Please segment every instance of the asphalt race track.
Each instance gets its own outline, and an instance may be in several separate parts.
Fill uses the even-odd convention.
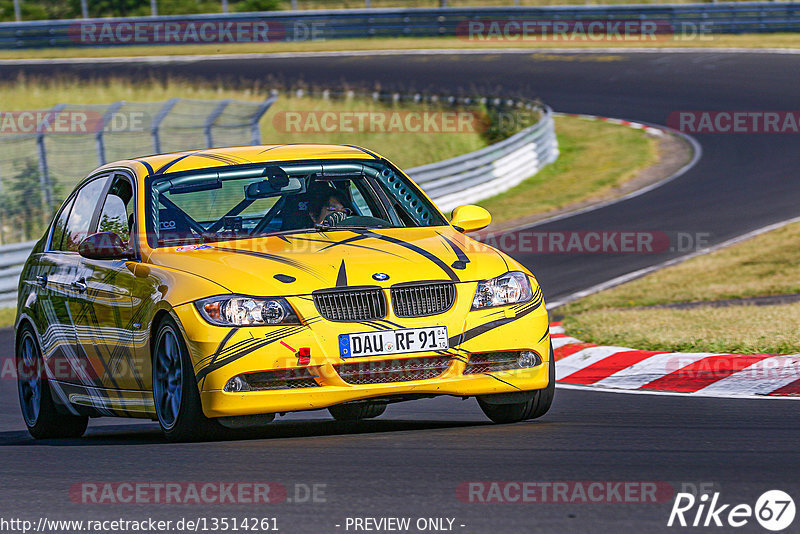
[[[684,484],[712,486],[724,503],[754,503],[765,490],[780,489],[800,497],[800,461],[797,404],[790,400],[730,400],[558,390],[552,412],[536,422],[501,426],[488,425],[474,400],[439,399],[394,405],[378,420],[354,424],[334,423],[324,411],[290,416],[253,438],[216,443],[173,445],[163,442],[155,424],[98,420],[83,440],[35,443],[28,437],[19,414],[14,380],[0,380],[0,450],[2,454],[2,515],[54,519],[247,516],[277,517],[281,532],[344,532],[347,516],[453,517],[456,532],[644,532],[684,530],[666,527],[671,501],[654,504],[488,504],[461,502],[455,490],[467,481],[652,481],[669,483],[678,492]],[[165,77],[224,78],[232,84],[253,80],[373,87],[377,82],[383,90],[421,90],[539,96],[557,111],[594,114],[665,124],[670,113],[682,110],[771,111],[796,109],[800,74],[800,55],[751,53],[546,53],[535,54],[423,55],[187,61],[172,64],[12,65],[0,63],[0,77],[10,80],[21,73],[89,77],[113,75]],[[709,245],[800,214],[800,146],[797,135],[709,134],[695,136],[704,149],[701,161],[682,177],[650,192],[615,205],[540,226],[535,230],[648,230],[703,234]],[[87,505],[70,500],[70,485],[88,481],[274,481],[285,485],[293,502],[264,506]],[[656,254],[514,254],[533,269],[551,301],[612,278],[682,254],[677,250]],[[297,502],[295,485],[325,484],[323,503]],[[1,332],[2,358],[12,357],[13,334]],[[741,532],[764,532],[753,519]]]

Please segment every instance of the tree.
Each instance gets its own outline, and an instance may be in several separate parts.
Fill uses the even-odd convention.
[[[0,195],[0,223],[6,228],[10,228],[18,235],[14,237],[3,235],[4,241],[24,241],[40,237],[49,221],[49,210],[43,206],[43,194],[40,183],[40,174],[37,162],[33,160],[28,160],[22,164],[17,173],[7,178],[3,177],[2,186],[2,195]]]

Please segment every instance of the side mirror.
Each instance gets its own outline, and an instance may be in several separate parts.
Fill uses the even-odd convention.
[[[81,256],[89,259],[104,260],[109,260],[130,259],[133,255],[131,250],[129,250],[118,234],[111,232],[100,232],[88,236],[80,243],[78,251]]]
[[[488,226],[491,222],[491,214],[483,208],[473,205],[464,205],[453,209],[451,223],[458,231],[465,233],[480,230]]]

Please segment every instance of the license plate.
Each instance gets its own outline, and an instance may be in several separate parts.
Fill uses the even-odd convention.
[[[340,354],[343,359],[349,358],[431,351],[444,350],[449,348],[447,328],[443,326],[432,327],[378,331],[360,333],[340,334],[339,338]]]

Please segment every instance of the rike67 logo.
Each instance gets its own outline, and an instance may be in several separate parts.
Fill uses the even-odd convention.
[[[690,493],[677,493],[669,518],[667,526],[694,527],[730,527],[737,528],[745,526],[754,519],[765,529],[775,532],[783,531],[793,523],[796,512],[795,504],[791,496],[780,490],[771,490],[762,494],[757,500],[754,506],[744,503],[736,504],[722,503],[719,491],[711,495],[704,493],[697,497]]]

